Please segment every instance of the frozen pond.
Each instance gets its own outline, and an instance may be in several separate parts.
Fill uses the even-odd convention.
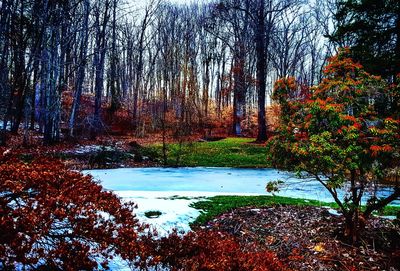
[[[328,202],[333,201],[330,195],[321,184],[312,179],[299,179],[290,173],[273,169],[248,169],[226,168],[207,168],[197,167],[195,168],[128,168],[97,170],[88,170],[83,172],[93,175],[95,179],[99,180],[106,189],[112,190],[125,200],[132,200],[138,204],[137,214],[140,219],[153,225],[161,232],[169,232],[174,226],[185,231],[189,229],[188,223],[192,221],[198,216],[199,212],[189,207],[190,203],[204,197],[219,195],[268,195],[264,188],[269,181],[283,180],[285,184],[277,195],[291,197],[313,199]],[[144,216],[145,211],[158,210],[163,214],[158,218],[149,219]],[[384,196],[391,192],[389,187],[382,187],[379,192],[379,196]],[[398,205],[399,201],[393,203]]]
[[[249,169],[227,168],[207,168],[197,167],[195,168],[127,168],[100,170],[89,170],[84,172],[91,174],[100,181],[104,187],[122,194],[127,197],[131,191],[151,191],[157,194],[156,192],[170,192],[175,195],[187,194],[191,192],[195,192],[196,196],[207,195],[210,193],[225,194],[249,194],[268,195],[264,188],[269,181],[283,180],[285,183],[278,195],[291,197],[313,199],[329,202],[333,201],[330,195],[319,182],[312,179],[299,179],[290,173],[273,169]],[[378,196],[386,196],[392,190],[387,187],[381,187]],[[398,200],[395,204],[399,204]]]

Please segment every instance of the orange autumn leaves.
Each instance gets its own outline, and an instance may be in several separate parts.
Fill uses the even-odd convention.
[[[0,220],[0,251],[1,265],[5,268],[12,268],[17,264],[22,266],[39,268],[44,266],[54,270],[65,270],[94,269],[100,264],[107,268],[109,256],[113,251],[121,251],[125,242],[130,244],[129,248],[131,253],[125,257],[130,260],[138,256],[140,251],[145,251],[146,247],[138,234],[145,229],[138,222],[133,213],[134,204],[122,204],[114,194],[104,191],[101,186],[95,183],[90,176],[84,176],[80,173],[66,169],[59,161],[42,158],[27,163],[16,158],[7,157],[0,161]]]
[[[317,135],[323,131],[331,132],[333,144],[342,142],[344,147],[354,141],[364,149],[363,153],[369,155],[372,160],[381,155],[392,154],[398,150],[400,128],[398,116],[382,116],[374,104],[375,100],[384,95],[391,97],[398,95],[399,88],[392,84],[388,85],[379,77],[370,75],[363,70],[361,65],[353,61],[348,56],[348,49],[342,49],[339,54],[329,59],[329,63],[324,70],[325,77],[320,84],[311,88],[309,96],[296,96],[300,88],[293,77],[278,79],[275,84],[273,98],[281,105],[281,126],[278,130],[285,131],[288,136],[299,142],[309,140],[310,135]],[[302,157],[307,153],[307,148],[297,148],[285,148],[298,151]]]
[[[277,134],[267,144],[268,152],[267,157],[275,166],[297,171],[302,171],[325,174],[332,177],[332,182],[339,186],[348,178],[350,172],[361,173],[381,178],[383,173],[389,172],[389,168],[396,168],[400,165],[394,157],[400,153],[400,115],[398,111],[400,87],[397,83],[389,83],[378,77],[370,75],[363,70],[361,65],[347,57],[348,51],[344,49],[336,56],[330,58],[328,66],[324,69],[325,77],[320,84],[310,88],[309,96],[298,96],[300,87],[294,78],[282,78],[275,83],[273,98],[279,103],[281,110],[280,124],[277,130]]]
[[[246,245],[240,244],[236,238],[226,233],[207,230],[200,230],[196,232],[191,232],[184,236],[174,233],[167,237],[160,240],[157,254],[160,261],[173,270],[186,270],[235,271],[239,270],[244,271],[283,271],[288,270],[280,261],[276,255],[266,250],[263,250],[251,243]]]

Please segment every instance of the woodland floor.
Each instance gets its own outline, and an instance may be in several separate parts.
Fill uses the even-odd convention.
[[[370,219],[362,236],[362,241],[359,246],[349,246],[340,240],[341,232],[337,230],[343,225],[343,219],[329,213],[327,209],[308,206],[275,206],[277,207],[253,208],[239,208],[219,216],[209,222],[203,227],[228,232],[234,235],[243,243],[256,242],[260,248],[266,248],[273,251],[293,270],[317,270],[322,271],[335,270],[339,271],[352,270],[386,270],[391,271],[400,270],[400,226],[398,220],[392,221],[378,218]]]

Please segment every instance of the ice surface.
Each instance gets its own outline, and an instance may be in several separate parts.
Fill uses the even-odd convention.
[[[332,197],[320,183],[313,179],[299,179],[292,173],[271,169],[248,169],[226,168],[210,168],[197,167],[193,168],[128,168],[97,170],[88,170],[84,173],[89,173],[99,180],[105,188],[115,191],[139,191],[190,192],[198,192],[204,192],[240,194],[245,194],[249,193],[261,195],[265,195],[270,194],[265,191],[266,184],[270,181],[283,180],[285,183],[278,195],[299,198],[314,199],[327,202],[333,202]],[[386,196],[392,191],[390,187],[381,187],[377,196]],[[399,204],[398,200],[395,204]]]
[[[100,170],[89,170],[84,172],[89,173],[101,181],[104,187],[116,191],[132,190],[141,191],[185,191],[208,192],[235,193],[247,193],[266,194],[265,189],[266,182],[278,179],[285,180],[291,177],[291,174],[270,169],[246,169],[224,168],[127,168]]]

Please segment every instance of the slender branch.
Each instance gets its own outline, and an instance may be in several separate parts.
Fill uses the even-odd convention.
[[[393,201],[399,199],[400,197],[400,187],[396,187],[394,193],[389,196],[373,204],[367,206],[367,207],[363,214],[364,216],[364,217],[368,218],[371,214],[373,211],[381,209]]]
[[[339,206],[345,216],[349,213],[343,204],[340,200],[336,191],[330,187],[322,180],[321,179],[318,175],[319,174],[314,174],[314,176],[317,180],[319,182],[327,189],[334,199],[335,201]]]

